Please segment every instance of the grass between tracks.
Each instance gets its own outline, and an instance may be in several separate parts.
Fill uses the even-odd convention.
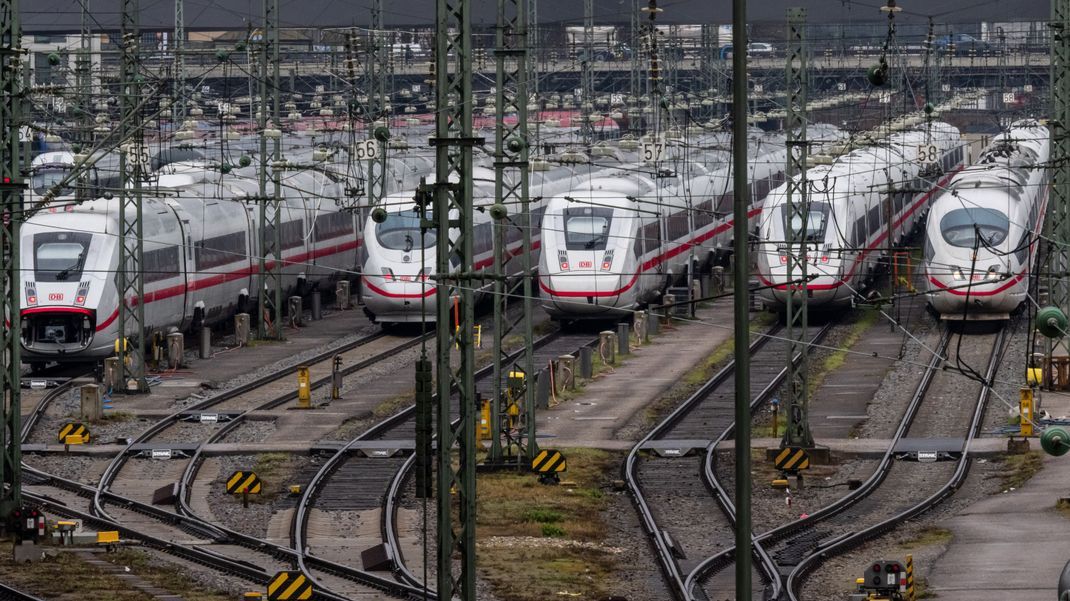
[[[1041,451],[1032,451],[1016,455],[1005,455],[995,460],[1003,467],[995,476],[999,478],[999,490],[993,492],[1003,492],[1021,487],[1043,468],[1043,457]]]
[[[254,471],[262,482],[262,492],[258,495],[249,495],[249,503],[271,503],[278,495],[288,493],[288,487],[300,464],[300,459],[294,454],[278,452],[270,452],[257,454]]]
[[[9,585],[54,601],[140,601],[146,598],[145,593],[138,590],[114,574],[107,573],[75,554],[64,552],[37,563],[18,565],[8,562],[0,563],[0,580]],[[189,601],[224,601],[233,597],[217,591],[207,590],[176,567],[163,566],[141,551],[125,549],[115,553],[101,554],[101,558],[123,567],[129,567],[131,572],[154,586],[164,589]]]
[[[617,475],[621,458],[619,454],[593,449],[561,449],[567,458],[569,468],[560,486],[539,485],[536,477],[527,473],[504,472],[481,475],[478,481],[477,533],[481,575],[492,587],[496,597],[513,601],[539,601],[561,597],[592,599],[604,598],[612,584],[613,575],[624,572],[626,568],[616,564],[619,551],[601,543],[613,526],[607,522],[603,514],[608,502],[603,492]]]

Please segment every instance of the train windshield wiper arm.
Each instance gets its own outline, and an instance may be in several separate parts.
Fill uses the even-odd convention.
[[[607,236],[605,232],[599,234],[590,240],[585,243],[585,249],[591,249],[595,246],[601,242],[605,241]]]
[[[69,275],[71,271],[80,268],[84,257],[84,252],[79,255],[74,264],[68,267],[61,270],[55,274],[55,281],[65,281]]]

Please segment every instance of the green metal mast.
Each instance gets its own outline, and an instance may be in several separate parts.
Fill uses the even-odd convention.
[[[4,155],[0,160],[0,253],[3,302],[3,318],[9,326],[0,330],[0,342],[3,364],[0,374],[0,392],[3,396],[0,416],[3,453],[0,465],[0,518],[6,519],[21,504],[20,393],[20,355],[21,335],[19,269],[19,229],[22,218],[24,184],[20,171],[21,146],[19,140],[22,96],[21,87],[22,56],[19,0],[0,0],[0,107],[0,147]]]
[[[79,48],[77,52],[75,65],[77,94],[77,101],[76,106],[79,128],[77,139],[82,146],[83,151],[91,144],[93,121],[91,113],[91,41],[87,19],[89,0],[85,0],[82,4]],[[84,194],[84,186],[79,185],[75,192],[80,199]]]
[[[476,600],[475,543],[476,480],[475,464],[477,412],[475,404],[473,329],[474,325],[473,222],[472,194],[473,146],[481,141],[473,138],[472,54],[470,0],[436,0],[435,74],[436,126],[433,142],[436,148],[436,179],[434,185],[434,224],[437,229],[436,260],[437,376],[438,405],[436,418],[437,444],[437,598],[472,601]],[[458,422],[454,428],[450,409],[455,390],[458,406]],[[458,328],[454,332],[451,311],[454,307],[453,296],[457,299]],[[459,364],[455,372],[450,358],[456,343]],[[457,446],[459,455],[457,465],[453,463],[453,451]],[[458,504],[456,520],[453,515],[453,497]],[[454,555],[459,557],[459,573],[454,567]]]
[[[118,318],[121,334],[118,355],[122,373],[122,388],[128,392],[148,392],[148,385],[145,376],[145,327],[143,299],[143,272],[142,186],[145,166],[144,135],[142,129],[140,76],[139,69],[139,0],[122,0],[120,32],[121,53],[120,72],[120,104],[121,108],[120,141],[122,148],[119,159],[121,182],[119,194],[119,260],[116,276],[120,297]]]
[[[528,165],[530,140],[527,110],[529,69],[527,56],[528,36],[527,24],[528,0],[498,0],[498,7],[495,56],[496,62],[495,199],[511,214],[496,220],[494,244],[494,394],[491,406],[491,446],[488,463],[501,463],[506,456],[520,460],[522,455],[531,460],[536,452],[533,383],[533,276],[531,228],[532,222],[529,205],[529,176]],[[504,338],[518,326],[522,330],[525,346],[522,369],[525,375],[522,398],[509,396],[503,371],[503,361],[508,354],[503,345]],[[514,321],[509,321],[506,313],[509,301],[517,291],[518,286],[509,286],[505,278],[510,257],[505,251],[510,229],[519,229],[522,238],[521,271],[522,314]],[[526,444],[522,445],[526,452],[513,454],[513,445],[520,443],[512,433],[520,424],[509,424],[509,406],[524,408]],[[515,113],[517,118],[514,124],[506,123],[505,115]],[[520,391],[514,388],[511,392],[519,397]]]
[[[746,52],[734,52],[732,60],[733,93],[732,116],[733,176],[733,252],[735,268],[733,274],[734,324],[735,393],[734,397],[735,437],[735,498],[736,518],[735,541],[735,580],[737,601],[752,601],[752,592],[751,457],[750,369],[748,347],[743,341],[749,340],[748,320],[750,263],[748,249],[748,213],[750,197],[747,174],[748,141],[747,136],[747,95],[748,89]],[[746,48],[746,0],[732,0],[733,48]]]
[[[1048,264],[1046,270],[1051,303],[1066,312],[1070,303],[1070,282],[1066,275],[1070,265],[1070,169],[1067,164],[1070,159],[1070,0],[1053,0],[1051,25],[1052,31],[1050,80],[1052,100],[1051,125],[1051,161],[1054,166],[1049,213],[1045,222],[1046,235],[1049,242]]]
[[[173,116],[172,123],[182,124],[186,116],[186,106],[185,99],[186,83],[183,52],[185,37],[184,10],[184,0],[175,0],[175,13],[173,51],[174,81],[174,94],[172,112]]]
[[[260,145],[260,160],[258,176],[260,202],[259,207],[259,235],[260,241],[258,291],[260,318],[258,322],[258,336],[262,339],[283,339],[281,224],[281,202],[280,170],[275,166],[281,159],[281,132],[277,129],[279,123],[278,0],[263,0],[263,26],[260,59],[260,106],[259,113]],[[271,168],[273,187],[272,197],[268,197],[267,182],[269,164]],[[267,143],[269,137],[273,138],[273,147],[269,162]],[[266,317],[272,309],[274,316],[269,329]],[[267,117],[270,106],[273,120],[269,129]],[[268,65],[273,68],[269,86]]]
[[[367,95],[368,93],[369,136],[378,140],[381,144],[379,156],[368,160],[368,182],[367,191],[370,207],[377,206],[385,194],[387,141],[389,135],[388,130],[378,130],[376,121],[387,116],[386,108],[388,103],[387,83],[392,49],[384,43],[384,32],[382,0],[374,0],[371,9],[371,25],[369,33],[369,61],[367,69],[368,80]]]
[[[594,107],[593,76],[594,47],[593,24],[593,0],[584,0],[583,48],[584,52],[581,63],[581,83],[582,97],[580,101],[581,121],[581,135],[584,146],[589,147],[593,142],[594,131],[591,117]]]
[[[788,344],[787,364],[788,374],[786,426],[781,446],[813,448],[813,440],[808,421],[808,382],[806,353],[808,317],[807,310],[807,261],[808,251],[806,237],[809,208],[806,169],[808,146],[806,135],[807,60],[805,40],[806,11],[802,8],[788,8],[787,66],[786,71],[787,95],[785,129],[787,138],[786,249],[786,320]],[[797,355],[802,355],[798,361],[794,360]]]

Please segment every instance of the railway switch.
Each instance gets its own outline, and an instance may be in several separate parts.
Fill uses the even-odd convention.
[[[311,407],[311,383],[310,368],[307,366],[300,366],[297,368],[298,390],[298,399],[297,408],[307,409]]]

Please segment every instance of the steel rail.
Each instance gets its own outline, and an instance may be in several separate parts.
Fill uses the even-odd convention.
[[[735,372],[735,361],[731,361],[720,370],[656,426],[631,449],[622,468],[623,474],[649,540],[654,547],[658,561],[675,599],[686,600],[685,576],[673,556],[671,546],[665,534],[659,526],[653,512],[644,495],[637,474],[638,454],[645,444],[660,437],[686,417],[691,411],[731,377]],[[752,356],[758,352],[782,329],[778,323],[748,344],[748,352]]]
[[[931,357],[888,447],[874,471],[866,481],[857,489],[804,518],[789,522],[755,537],[756,542],[765,545],[775,543],[801,530],[842,512],[868,496],[881,485],[889,473],[894,460],[894,448],[910,428],[924,399],[933,378],[946,358],[946,353],[951,337],[950,329],[945,328],[938,343],[936,350]],[[708,558],[696,566],[686,580],[688,595],[702,582],[731,563],[736,549],[732,547]],[[712,460],[708,454],[706,470],[712,470],[715,466],[711,465]]]
[[[277,381],[296,372],[299,365],[293,365],[227,390],[163,418],[147,428],[140,434],[129,442],[125,449],[114,457],[101,476],[97,488],[98,492],[93,498],[93,512],[102,517],[111,518],[104,508],[103,495],[109,488],[128,458],[129,453],[133,445],[150,440],[181,419],[181,415],[186,412],[207,409],[226,401],[239,397],[267,384]],[[304,363],[317,363],[329,360],[335,355],[367,344],[384,336],[384,333],[380,331],[336,348],[316,355]]]
[[[715,497],[732,526],[736,526],[735,506],[731,494],[726,490],[715,472],[717,446],[731,436],[736,426],[734,419],[707,448],[705,461],[703,463],[703,481]],[[773,586],[774,596],[779,595],[782,583],[776,564],[763,545],[752,536],[753,551],[767,577]],[[749,407],[752,414],[769,399],[789,374],[786,365],[767,386],[753,396]],[[811,338],[810,344],[816,344],[823,340],[833,326],[828,323]],[[793,356],[793,363],[798,363],[803,358],[801,354]],[[693,589],[687,588],[689,583],[685,578],[685,591],[690,595]]]
[[[400,507],[400,499],[405,481],[410,477],[415,466],[415,456],[410,456],[395,474],[388,488],[388,492],[383,501],[383,506],[380,516],[380,527],[385,545],[393,558],[395,574],[400,580],[416,586],[423,586],[422,580],[411,571],[406,564],[399,540],[397,529],[397,514]],[[549,342],[552,335],[548,335],[535,341],[533,348],[539,349]],[[594,347],[599,343],[600,339],[596,338],[581,346]],[[509,355],[506,360],[511,361],[517,359],[521,350]],[[486,368],[477,371],[476,377],[480,378],[486,375]],[[429,589],[428,594],[432,596],[435,592]]]
[[[902,523],[931,509],[956,492],[968,475],[971,463],[970,446],[981,430],[993,381],[1009,342],[1009,327],[1004,325],[999,332],[991,354],[982,385],[976,401],[970,425],[967,432],[963,451],[950,478],[934,493],[925,499],[891,517],[859,531],[842,536],[818,547],[815,552],[803,559],[788,576],[785,588],[789,601],[797,601],[797,594],[806,576],[828,558],[845,553],[867,541],[892,530]]]
[[[307,551],[306,537],[309,513],[318,490],[322,489],[333,472],[339,467],[354,445],[360,442],[379,437],[408,421],[415,409],[415,405],[410,405],[376,424],[350,441],[325,462],[306,486],[291,523],[291,543],[299,554],[299,566],[304,570],[303,561],[322,561]],[[383,544],[387,547],[387,553],[393,560],[395,574],[401,583],[419,592],[420,598],[424,598],[424,584],[406,568],[397,543],[393,522],[397,496],[400,492],[401,475],[405,476],[415,459],[414,455],[409,457],[391,480],[384,498],[384,506],[380,520]],[[563,332],[556,331],[534,341],[533,348],[540,349],[563,337]],[[493,366],[489,365],[475,371],[475,378],[480,379],[493,375]],[[505,361],[515,360],[523,353],[522,348],[510,354]],[[428,598],[433,598],[434,591],[427,589]]]

